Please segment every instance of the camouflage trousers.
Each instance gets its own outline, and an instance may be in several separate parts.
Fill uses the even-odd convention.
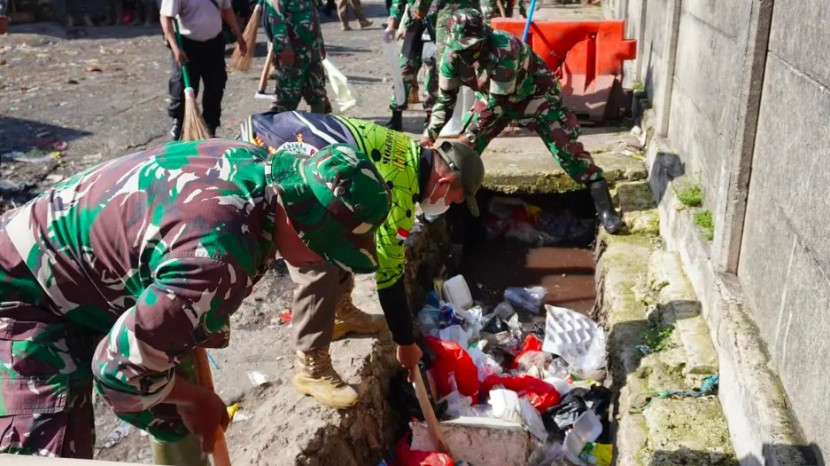
[[[313,8],[304,9],[301,2],[293,2],[279,1],[281,11],[285,11],[285,15],[273,14],[267,8],[263,17],[263,23],[266,34],[274,48],[274,68],[276,80],[273,109],[277,111],[294,111],[298,106],[303,98],[315,112],[323,112],[331,107],[326,91],[326,78],[322,60],[322,39],[316,12]]]
[[[400,59],[401,70],[404,86],[404,95],[408,98],[413,87],[417,87],[417,79],[418,73],[422,66],[424,67],[424,82],[428,97],[423,103],[423,107],[426,111],[428,115],[437,99],[438,89],[437,71],[434,59],[426,64],[419,53],[416,57],[412,57],[401,54]],[[389,108],[393,110],[406,110],[408,107],[408,101],[398,104],[395,99],[395,94],[393,90],[390,100]]]
[[[15,251],[3,250],[0,254],[0,453],[81,458],[92,458],[95,438],[92,398],[93,383],[92,368],[94,352],[104,334],[69,321],[55,312],[22,260]],[[173,405],[162,404],[142,413],[121,413],[119,417],[163,440],[173,441],[183,438],[187,433]]]
[[[551,93],[530,97],[521,101],[502,104],[485,94],[476,93],[476,99],[471,110],[464,115],[464,133],[473,144],[476,151],[481,154],[492,139],[499,135],[511,122],[516,122],[523,126],[536,132],[542,139],[557,162],[570,177],[578,182],[586,182],[600,179],[603,175],[602,169],[594,164],[592,157],[577,140],[580,130],[577,118],[573,113],[561,106],[561,96]],[[483,116],[488,124],[478,125]]]

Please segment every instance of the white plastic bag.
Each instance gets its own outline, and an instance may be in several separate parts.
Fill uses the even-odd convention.
[[[452,116],[442,130],[439,136],[443,138],[450,138],[460,135],[463,129],[463,118],[465,114],[473,105],[475,98],[474,92],[469,88],[465,86],[460,89]]]
[[[545,441],[548,436],[544,423],[540,414],[532,404],[527,399],[523,398],[519,400],[521,414],[524,424],[530,433],[540,441]]]
[[[387,64],[388,70],[392,78],[392,82],[394,91],[395,103],[398,105],[404,105],[407,101],[407,97],[405,91],[399,58],[400,54],[396,41],[387,42],[383,40],[381,40],[382,45]]]
[[[348,83],[348,78],[327,58],[323,60],[323,64],[330,83],[334,90],[336,97],[336,101],[341,112],[346,111],[356,105],[357,99],[355,94]]]

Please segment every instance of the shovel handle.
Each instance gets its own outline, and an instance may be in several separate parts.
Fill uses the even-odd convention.
[[[426,422],[429,431],[438,447],[441,452],[452,456],[449,448],[445,441],[439,425],[438,419],[435,414],[420,370],[415,370],[413,377],[413,386],[415,390],[417,398]]]
[[[204,348],[197,347],[193,352],[193,361],[196,378],[196,382],[202,387],[214,391],[214,386],[207,354]],[[227,444],[225,439],[224,432],[220,426],[215,435],[215,439],[212,453],[214,466],[231,466]]]

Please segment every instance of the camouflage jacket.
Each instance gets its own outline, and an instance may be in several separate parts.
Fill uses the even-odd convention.
[[[487,128],[500,113],[496,107],[506,107],[532,97],[548,94],[561,95],[561,89],[558,80],[543,61],[525,44],[518,39],[506,32],[495,30],[488,36],[483,52],[478,57],[470,57],[470,52],[466,50],[454,50],[450,47],[446,47],[441,58],[439,70],[439,94],[426,133],[435,140],[452,115],[460,86],[466,86],[487,96],[489,103],[488,111],[482,112],[483,117],[469,124]],[[466,132],[475,132],[473,128],[468,128]]]
[[[457,10],[470,8],[480,10],[480,0],[410,0],[410,8],[414,10],[421,18],[425,17],[429,11],[431,6],[440,13],[451,13]]]
[[[137,412],[156,405],[172,390],[173,369],[194,346],[218,347],[228,342],[228,320],[272,262],[278,250],[272,236],[278,194],[268,166],[267,152],[241,142],[213,140],[205,142],[170,144],[108,161],[64,181],[31,202],[0,217],[0,229],[6,229],[11,244],[0,245],[15,253],[31,272],[29,289],[32,299],[73,324],[105,336],[93,358],[92,369],[98,388],[117,412]],[[24,287],[24,283],[0,270],[0,302],[6,286]]]

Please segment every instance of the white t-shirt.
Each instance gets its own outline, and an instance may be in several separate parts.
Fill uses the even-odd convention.
[[[222,21],[219,9],[214,4],[211,0],[162,0],[160,8],[160,15],[178,18],[181,35],[195,41],[205,41],[215,38],[222,30]],[[214,0],[220,9],[231,9],[231,0]]]

